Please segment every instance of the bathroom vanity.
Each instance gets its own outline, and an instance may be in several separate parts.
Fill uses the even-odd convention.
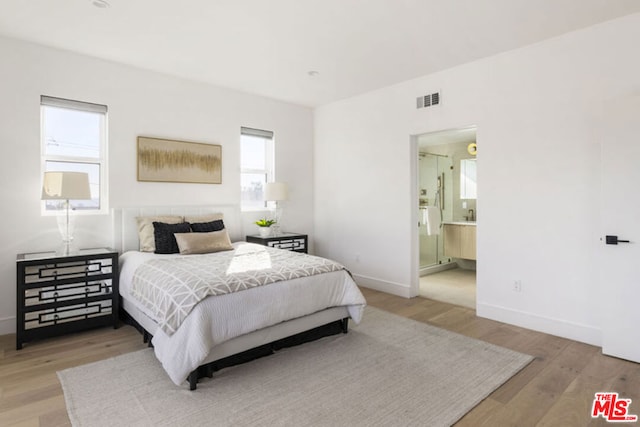
[[[443,224],[444,246],[444,253],[446,257],[476,260],[476,222],[460,221],[462,222],[448,222]]]

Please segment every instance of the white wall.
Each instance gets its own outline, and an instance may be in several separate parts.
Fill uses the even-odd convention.
[[[595,107],[611,97],[640,90],[640,58],[637,54],[637,42],[640,38],[640,17],[639,13],[550,40],[318,108],[315,113],[315,231],[317,252],[343,262],[362,284],[404,296],[415,295],[415,258],[411,241],[415,242],[414,201],[411,192],[415,171],[410,135],[477,124],[478,128],[478,315],[595,344],[600,344],[600,296],[607,284],[598,283],[599,207],[599,146],[592,133]],[[442,106],[416,110],[415,97],[441,89]],[[522,280],[522,293],[512,291],[513,280]]]
[[[109,186],[110,206],[159,205],[239,204],[239,135],[241,126],[272,130],[276,138],[277,179],[289,183],[291,199],[285,203],[285,229],[311,233],[313,224],[313,197],[309,190],[313,185],[313,117],[310,109],[199,83],[192,82],[71,53],[0,37],[0,170],[2,174],[0,240],[4,244],[0,256],[0,334],[15,331],[15,258],[17,253],[56,249],[60,239],[54,218],[40,216],[41,173],[40,168],[40,94],[104,104],[109,107]],[[162,137],[222,145],[223,167],[222,185],[136,182],[136,137],[140,135]],[[111,217],[105,215],[79,217],[75,234],[79,246],[110,245],[112,241]],[[256,215],[245,217],[245,232],[255,232],[250,220]]]

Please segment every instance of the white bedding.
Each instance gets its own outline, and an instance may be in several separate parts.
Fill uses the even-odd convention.
[[[169,336],[159,328],[149,331],[154,336],[153,341],[156,356],[174,383],[178,385],[184,382],[191,371],[200,366],[215,345],[247,333],[335,306],[346,306],[351,317],[356,323],[360,322],[366,301],[347,271],[341,270],[308,277],[293,279],[230,294],[209,297],[199,303],[187,317],[182,325],[173,335]],[[132,298],[130,293],[132,280],[136,267],[147,260],[159,257],[170,257],[179,255],[163,255],[130,251],[121,255],[120,293],[122,297],[133,303],[148,316],[153,319],[153,315],[147,309]]]
[[[140,265],[135,271],[132,282],[131,295],[151,311],[159,322],[159,327],[169,335],[173,334],[196,305],[209,295],[223,295],[235,292],[246,291],[254,287],[265,286],[278,281],[311,276],[334,271],[344,270],[343,266],[325,258],[248,243],[241,243],[235,245],[234,249],[219,252],[149,260]]]

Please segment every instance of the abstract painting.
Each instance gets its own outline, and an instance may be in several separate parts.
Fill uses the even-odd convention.
[[[218,145],[147,137],[137,137],[138,175],[138,181],[172,182],[187,183],[200,183],[221,184],[222,147]]]

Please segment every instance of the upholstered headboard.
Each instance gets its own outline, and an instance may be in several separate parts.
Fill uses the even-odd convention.
[[[215,213],[219,213],[223,214],[224,223],[232,242],[244,239],[240,214],[240,210],[238,205],[213,205],[209,206],[159,206],[137,207],[127,207],[114,209],[113,215],[114,221],[114,249],[122,253],[131,250],[139,250],[137,222],[135,217],[144,216],[169,215],[203,215]]]

